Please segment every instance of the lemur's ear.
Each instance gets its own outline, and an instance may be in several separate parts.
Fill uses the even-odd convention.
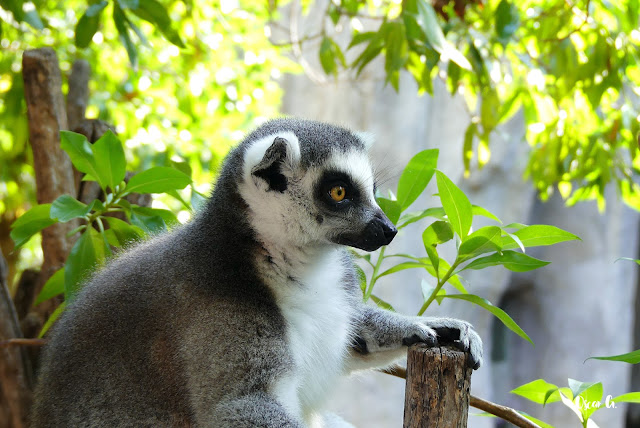
[[[261,161],[251,169],[251,174],[265,180],[269,186],[269,190],[273,190],[281,192],[285,191],[287,187],[287,179],[282,173],[282,166],[287,157],[287,150],[289,146],[288,141],[281,137],[276,137],[271,145],[266,151]]]

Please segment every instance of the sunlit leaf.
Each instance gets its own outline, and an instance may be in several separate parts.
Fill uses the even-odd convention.
[[[471,204],[465,194],[447,177],[441,171],[436,171],[436,177],[440,199],[449,221],[452,227],[461,239],[465,238],[470,230],[473,216]]]
[[[34,305],[37,305],[47,300],[64,293],[65,289],[64,268],[61,268],[56,271],[47,281],[34,301]]]
[[[21,247],[29,241],[31,237],[45,228],[54,224],[58,221],[51,218],[50,215],[51,204],[42,204],[34,207],[22,215],[15,221],[13,223],[12,222],[10,236],[14,241],[16,249]]]
[[[542,379],[538,379],[518,387],[511,391],[510,392],[525,398],[538,404],[542,404],[560,401],[560,397],[558,393],[559,388],[556,385],[549,383]],[[556,392],[555,396],[548,397],[545,401],[548,391],[554,391]]]
[[[94,156],[96,160],[96,171],[98,180],[108,186],[114,191],[117,185],[121,183],[125,177],[126,163],[125,156],[122,144],[111,130],[107,130],[105,134],[92,145]]]
[[[501,253],[497,253],[484,257],[479,258],[474,260],[459,271],[470,269],[476,270],[483,269],[487,267],[501,265],[510,270],[516,272],[523,272],[533,270],[549,264],[550,262],[537,259],[522,253],[521,253],[508,250]]]
[[[91,207],[81,202],[69,195],[60,195],[51,205],[50,212],[50,216],[52,219],[56,219],[61,222],[67,222],[73,219],[84,217],[91,211]]]
[[[502,247],[501,237],[502,231],[498,226],[486,226],[475,231],[465,238],[459,247],[458,252],[458,257],[462,260],[470,258],[485,253],[495,251],[500,251]]]
[[[127,184],[125,194],[134,193],[161,193],[170,190],[182,189],[191,183],[191,178],[182,172],[170,167],[155,167],[139,173],[133,176]]]
[[[407,209],[422,193],[430,181],[435,171],[437,164],[439,149],[422,150],[412,158],[404,169],[398,184],[397,195],[397,199],[403,211]]]
[[[593,357],[588,358],[587,360],[592,359],[611,361],[624,362],[632,364],[636,364],[640,363],[640,350],[635,350],[635,351],[628,353],[613,356]]]
[[[533,345],[533,341],[529,337],[511,317],[506,312],[490,303],[488,300],[472,294],[448,294],[443,297],[448,298],[462,300],[473,303],[487,310],[500,320],[505,326],[515,333],[529,342]]]
[[[525,247],[546,246],[562,242],[573,240],[580,240],[580,238],[555,226],[543,225],[530,225],[522,228],[514,232],[513,235],[517,236]],[[502,238],[502,249],[509,249],[518,248],[519,246],[509,235]]]

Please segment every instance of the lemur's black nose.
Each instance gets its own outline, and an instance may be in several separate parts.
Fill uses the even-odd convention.
[[[385,214],[380,211],[375,214],[374,219],[369,223],[372,224],[372,222],[375,226],[381,230],[385,242],[381,245],[386,245],[390,243],[397,234],[397,229],[393,223],[387,218]]]

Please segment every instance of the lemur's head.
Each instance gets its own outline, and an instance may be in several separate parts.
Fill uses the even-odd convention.
[[[300,246],[334,244],[347,245],[368,251],[372,251],[391,242],[397,230],[376,203],[374,195],[375,189],[374,175],[368,153],[372,137],[324,123],[287,118],[269,121],[248,135],[240,147],[243,159],[242,175],[238,188],[249,209],[249,221],[261,240],[280,244]]]

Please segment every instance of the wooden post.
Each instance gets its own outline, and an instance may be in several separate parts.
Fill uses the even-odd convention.
[[[416,344],[409,347],[407,370],[405,398],[404,421],[404,428],[466,428],[467,424],[470,390],[470,381],[472,369],[467,366],[467,355],[463,352],[447,347],[428,347],[423,344]]]

